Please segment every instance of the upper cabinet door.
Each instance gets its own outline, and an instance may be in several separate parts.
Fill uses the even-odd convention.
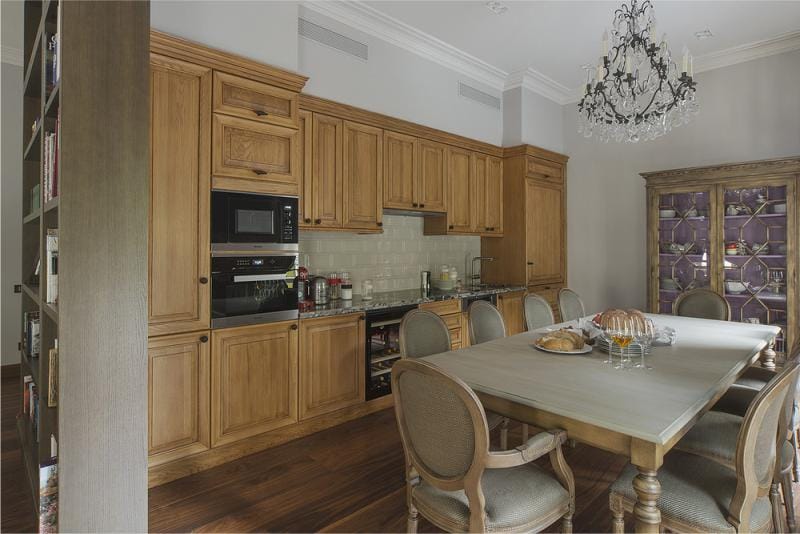
[[[446,210],[447,186],[447,150],[445,146],[431,141],[419,140],[418,145],[418,163],[419,167],[416,193],[418,208],[428,211],[442,212]]]
[[[387,208],[411,209],[418,208],[418,203],[415,197],[415,184],[417,180],[417,165],[418,141],[416,137],[385,131],[384,136],[384,163],[383,206]]]
[[[528,285],[544,283],[561,283],[564,279],[565,253],[564,247],[565,239],[564,203],[563,188],[560,186],[526,178],[526,238]]]
[[[299,126],[298,133],[303,152],[301,162],[302,163],[301,180],[299,186],[300,197],[299,202],[299,213],[298,217],[300,228],[304,227],[309,228],[313,226],[313,197],[312,193],[313,189],[312,185],[313,167],[312,159],[313,149],[313,138],[312,113],[307,111],[299,111]]]
[[[214,78],[213,105],[216,112],[283,126],[298,128],[298,93],[236,76],[220,72],[214,72]]]
[[[344,226],[348,228],[361,229],[378,229],[382,224],[382,207],[383,133],[381,129],[345,121],[344,126],[344,147],[343,170],[344,192]]]
[[[489,229],[487,224],[486,213],[487,164],[488,156],[478,153],[473,154],[474,166],[474,172],[472,198],[471,223],[473,232],[482,234],[487,233]]]
[[[472,231],[472,219],[471,215],[474,184],[474,160],[471,151],[448,147],[448,169],[450,198],[449,199],[447,216],[448,226],[448,231],[455,232],[464,232],[468,233]]]
[[[484,199],[486,233],[491,234],[503,234],[503,182],[502,159],[490,156],[486,158],[485,190]]]
[[[218,188],[258,192],[297,195],[301,169],[300,145],[296,129],[257,122],[215,113],[213,125],[213,163],[214,187]]]
[[[210,278],[209,222],[211,118],[211,70],[192,64],[151,54],[151,177],[149,239],[149,273],[148,308],[149,335],[175,333],[209,328]]]
[[[314,113],[313,117],[312,136],[312,225],[316,227],[341,227],[343,219],[343,182],[342,177],[343,123],[340,119]]]

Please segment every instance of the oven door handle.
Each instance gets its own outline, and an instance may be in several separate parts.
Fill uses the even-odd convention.
[[[264,281],[286,281],[286,274],[259,274],[257,275],[233,275],[233,283],[243,282]]]

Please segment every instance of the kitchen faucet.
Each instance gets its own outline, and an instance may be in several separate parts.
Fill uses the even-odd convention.
[[[481,285],[481,280],[482,268],[476,275],[475,267],[475,263],[484,261],[491,262],[495,260],[495,257],[483,256],[477,256],[472,258],[471,273],[470,281],[473,288],[480,287]]]

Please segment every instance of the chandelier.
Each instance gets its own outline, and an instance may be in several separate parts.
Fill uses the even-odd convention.
[[[633,142],[654,139],[668,132],[673,128],[689,122],[698,109],[695,99],[696,84],[693,80],[693,59],[684,46],[681,70],[677,68],[666,42],[666,35],[657,43],[654,9],[650,0],[631,0],[630,8],[625,4],[615,11],[610,43],[608,31],[604,32],[602,40],[602,56],[596,68],[587,66],[587,79],[585,92],[578,105],[579,117],[578,131],[586,137],[597,135],[602,141]]]

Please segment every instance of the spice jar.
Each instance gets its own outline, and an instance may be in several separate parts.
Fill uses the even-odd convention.
[[[350,276],[348,272],[342,272],[340,280],[340,295],[342,300],[352,300],[352,281],[350,280]]]
[[[362,295],[361,293],[362,300],[372,300],[373,296],[373,282],[369,279],[365,279],[362,283]]]
[[[333,272],[328,276],[329,288],[329,294],[331,300],[339,300],[341,297],[341,292],[340,279],[338,273]]]

